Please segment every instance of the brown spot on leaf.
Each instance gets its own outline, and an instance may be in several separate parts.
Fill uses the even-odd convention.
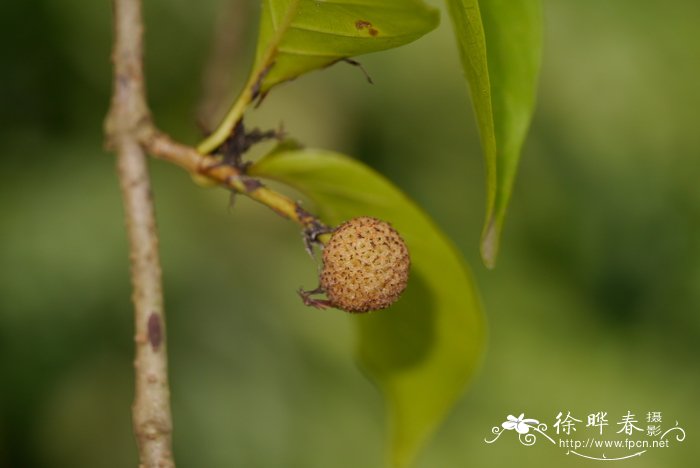
[[[356,20],[355,25],[356,29],[361,30],[367,30],[370,36],[375,37],[378,35],[379,31],[375,28],[373,26],[371,22],[366,20]]]
[[[162,330],[160,318],[157,313],[152,313],[149,317],[147,326],[148,332],[148,339],[154,352],[158,351],[160,345],[162,341]]]
[[[368,21],[364,20],[357,20],[355,23],[355,25],[356,29],[361,30],[365,29],[366,28],[370,28],[372,27],[372,23]]]

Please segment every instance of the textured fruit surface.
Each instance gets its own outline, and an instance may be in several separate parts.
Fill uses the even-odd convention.
[[[405,243],[398,233],[386,222],[370,217],[358,217],[345,222],[336,229],[323,251],[323,267],[320,281],[331,305],[349,312],[364,312],[386,308],[397,300],[406,287],[409,275],[410,261],[409,253]]]

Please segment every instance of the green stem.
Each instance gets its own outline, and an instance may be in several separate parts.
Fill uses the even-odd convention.
[[[202,154],[209,154],[224,143],[231,135],[237,123],[243,116],[247,108],[258,95],[267,93],[263,82],[266,74],[274,64],[280,43],[296,15],[299,7],[299,0],[292,0],[288,5],[287,10],[272,39],[262,55],[259,55],[247,82],[245,86],[227,114],[217,128],[197,146],[197,151]]]
[[[224,143],[225,140],[232,134],[233,130],[237,123],[243,116],[248,106],[254,98],[253,91],[256,81],[249,81],[232,107],[226,115],[215,131],[211,134],[197,146],[197,151],[202,154],[209,154]]]

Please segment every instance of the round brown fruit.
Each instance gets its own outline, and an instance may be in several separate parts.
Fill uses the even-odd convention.
[[[329,304],[336,308],[355,313],[381,309],[385,308],[396,302],[406,287],[410,268],[410,256],[405,242],[393,227],[388,223],[372,217],[356,217],[339,226],[333,233],[323,252],[323,266],[321,274],[320,283],[327,296]]]

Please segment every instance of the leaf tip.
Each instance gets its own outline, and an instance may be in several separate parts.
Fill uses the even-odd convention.
[[[494,269],[495,267],[498,253],[500,238],[500,229],[496,220],[492,217],[487,224],[482,235],[481,246],[481,255],[484,265],[489,269]]]

